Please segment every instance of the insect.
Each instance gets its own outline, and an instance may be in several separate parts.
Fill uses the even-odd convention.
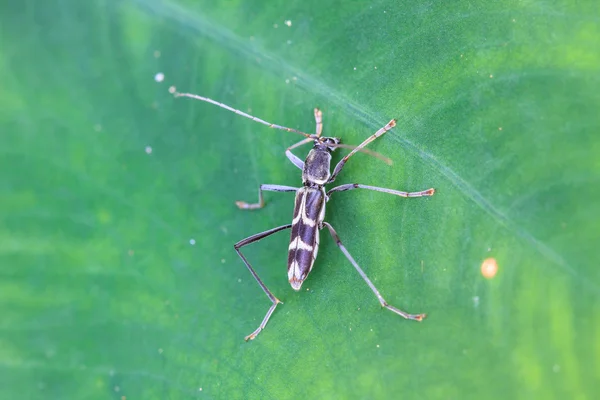
[[[261,240],[275,233],[292,228],[288,252],[287,270],[289,282],[294,290],[299,291],[303,283],[312,269],[318,252],[320,230],[326,227],[340,249],[377,297],[381,306],[407,319],[421,321],[425,318],[426,314],[410,314],[388,304],[343,244],[333,226],[324,220],[326,205],[333,193],[357,189],[363,189],[386,193],[402,197],[416,197],[431,196],[436,192],[433,188],[418,192],[406,192],[354,183],[341,185],[326,191],[325,186],[334,182],[349,158],[394,127],[397,120],[391,121],[357,146],[349,146],[353,150],[339,161],[331,173],[332,152],[338,147],[342,147],[340,138],[322,136],[323,125],[321,111],[315,107],[316,134],[309,134],[290,128],[270,123],[211,99],[188,93],[174,92],[175,97],[186,97],[210,103],[272,128],[300,134],[304,139],[286,149],[285,154],[290,161],[302,171],[302,186],[298,188],[272,184],[260,184],[258,194],[258,203],[250,203],[238,200],[235,205],[244,210],[251,210],[263,208],[265,204],[263,191],[282,192],[295,192],[295,201],[292,222],[245,238],[234,245],[235,250],[259,285],[272,303],[265,316],[257,329],[245,338],[246,341],[254,339],[265,327],[278,304],[282,303],[266,286],[241,251],[242,247]],[[313,146],[304,161],[292,153],[293,149],[312,142]]]

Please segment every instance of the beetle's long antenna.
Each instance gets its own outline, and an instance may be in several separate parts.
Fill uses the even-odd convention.
[[[225,109],[247,118],[267,126],[270,128],[278,129],[299,134],[305,137],[310,137],[315,136],[297,130],[295,129],[282,126],[268,122],[231,107],[227,105],[208,98],[193,94],[188,93],[184,93],[174,92],[174,97],[187,97],[202,101],[207,102]]]
[[[382,155],[381,154],[366,148],[360,148],[358,151],[362,152],[369,155],[379,159],[383,161],[388,165],[392,165],[393,163],[391,159]],[[352,150],[357,148],[358,146],[351,145],[341,143],[329,145],[329,143],[328,146],[333,147],[338,147]]]

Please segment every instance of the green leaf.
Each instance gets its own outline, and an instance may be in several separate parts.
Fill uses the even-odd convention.
[[[305,398],[420,399],[593,398],[600,380],[600,252],[600,119],[600,16],[596,2],[501,1],[395,2],[141,0],[137,1],[24,1],[1,4],[0,179],[0,398],[59,399],[290,399]],[[351,158],[337,182],[358,183],[410,191],[437,188],[433,198],[406,199],[364,190],[336,193],[328,204],[326,219],[336,228],[345,245],[389,303],[410,312],[429,313],[422,323],[407,321],[380,307],[376,298],[324,230],[316,266],[298,294],[288,286],[286,268],[288,233],[278,234],[242,249],[265,283],[284,304],[277,308],[265,330],[249,344],[242,339],[258,326],[270,304],[232,247],[244,237],[291,222],[293,194],[266,193],[267,207],[250,213],[236,209],[235,200],[255,201],[259,183],[301,185],[300,172],[286,159],[283,151],[301,137],[262,126],[212,105],[170,95],[168,87],[213,98],[274,123],[313,132],[313,106],[323,109],[325,133],[356,145],[394,117],[398,126],[368,147],[394,160],[393,167],[363,153]],[[497,262],[497,276],[485,279],[480,268],[487,258]],[[295,151],[303,158],[308,146]]]

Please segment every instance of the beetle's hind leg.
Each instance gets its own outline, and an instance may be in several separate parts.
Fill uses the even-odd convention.
[[[275,233],[292,227],[292,224],[288,224],[253,235],[240,241],[233,246],[235,250],[259,285],[272,303],[271,307],[270,307],[258,328],[249,335],[245,337],[246,341],[254,339],[265,327],[268,321],[278,304],[283,303],[272,294],[272,293],[261,280],[258,275],[240,250],[244,246],[258,241]]]
[[[395,307],[390,305],[381,295],[375,286],[356,262],[342,243],[334,228],[328,222],[322,222],[328,229],[332,237],[336,242],[337,245],[371,289],[373,291],[381,305],[383,307],[407,319],[418,321],[422,321],[426,316],[426,314],[410,314]]]

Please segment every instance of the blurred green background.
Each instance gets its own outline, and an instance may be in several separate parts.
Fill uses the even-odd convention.
[[[0,399],[283,399],[306,398],[383,399],[591,399],[600,382],[600,118],[600,13],[597,1],[337,2],[333,1],[25,0],[0,4]],[[395,161],[392,167],[364,154],[355,156],[338,180],[413,191],[436,187],[434,198],[406,199],[360,190],[334,195],[326,213],[349,250],[390,303],[411,312],[428,312],[428,318],[419,325],[385,311],[324,230],[317,265],[298,294],[288,286],[286,268],[288,232],[249,246],[245,253],[269,287],[282,301],[264,332],[248,344],[242,338],[256,328],[270,304],[233,250],[236,240],[291,221],[293,194],[267,193],[267,208],[252,213],[237,210],[234,200],[254,201],[259,183],[299,185],[300,173],[282,154],[299,137],[270,129],[205,103],[171,97],[169,86],[211,97],[275,123],[313,131],[312,107],[322,107],[326,134],[356,145],[392,118],[398,118],[398,126],[370,147]],[[498,274],[486,280],[479,271],[484,258],[497,259]]]

